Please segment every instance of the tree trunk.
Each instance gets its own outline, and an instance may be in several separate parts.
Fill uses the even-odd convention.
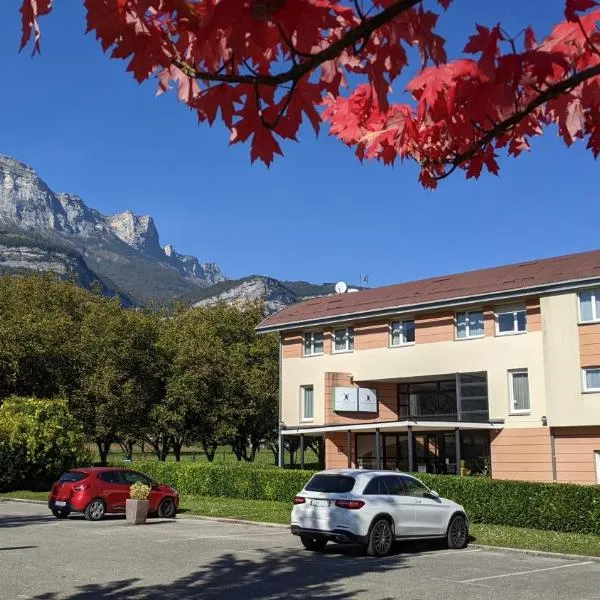
[[[183,439],[179,439],[181,440],[173,440],[172,445],[173,450],[176,462],[180,462],[181,458],[181,451],[183,444]]]
[[[112,436],[108,436],[103,438],[97,438],[96,441],[98,451],[100,459],[100,463],[103,467],[107,465],[107,458],[111,448],[112,442]]]
[[[202,447],[206,455],[208,462],[213,462],[218,445],[214,442],[208,443],[206,440],[202,439],[201,442]]]
[[[239,439],[237,439],[233,441],[232,440],[231,445],[232,449],[238,461],[242,461],[242,450],[240,444]]]
[[[171,444],[171,440],[170,436],[165,436],[161,435],[156,437],[150,441],[157,459],[162,462],[165,462],[170,450]]]
[[[270,443],[271,444],[268,444],[269,448],[273,454],[275,463],[277,466],[279,459],[279,445],[276,443]]]
[[[131,462],[133,458],[134,441],[130,439],[126,439],[128,440],[118,442],[125,456],[125,458]]]

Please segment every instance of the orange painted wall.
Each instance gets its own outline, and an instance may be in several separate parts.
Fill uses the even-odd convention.
[[[333,432],[325,435],[325,469],[338,468],[348,468],[348,451],[347,432]],[[354,443],[354,435],[353,439],[352,443]],[[352,454],[356,454],[354,450]]]
[[[330,354],[332,351],[332,338],[333,334],[332,330],[328,329],[326,329],[323,333],[323,348],[324,354]]]
[[[527,300],[526,304],[527,322],[527,331],[541,331],[542,329],[541,310],[539,298]]]
[[[395,383],[371,382],[360,382],[360,386],[356,383],[351,384],[351,375],[346,373],[334,373],[326,372],[325,377],[325,425],[339,425],[374,422],[393,421],[397,420],[397,392]],[[338,413],[334,412],[334,387],[366,387],[376,389],[378,401],[378,413],[360,413],[350,412]]]
[[[579,328],[579,345],[581,365],[583,367],[589,367],[600,366],[600,323],[590,323],[592,324],[580,325]]]
[[[551,446],[550,429],[546,426],[536,428],[521,428],[505,429],[491,435],[491,456],[492,476],[496,479],[503,479],[551,482],[553,478],[552,471]]]
[[[358,324],[354,326],[354,346],[355,350],[364,350],[378,348],[387,348],[389,345],[389,325],[388,321],[375,321],[377,322],[364,323]]]
[[[282,355],[283,359],[301,357],[303,353],[303,333],[293,332],[295,333],[285,333],[281,335],[282,351]]]
[[[495,313],[493,308],[487,307],[484,310],[484,336],[489,337],[496,335]]]
[[[598,483],[597,479],[595,451],[600,451],[600,427],[581,427],[577,428],[560,428],[554,430],[557,474],[557,481],[564,482],[594,484]]]
[[[454,313],[450,312],[431,316],[423,316],[415,318],[415,339],[417,344],[444,341],[450,341],[454,340]]]

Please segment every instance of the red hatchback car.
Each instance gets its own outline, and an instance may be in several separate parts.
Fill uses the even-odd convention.
[[[175,517],[179,502],[179,495],[176,490],[166,485],[155,482],[147,476],[131,470],[106,467],[72,469],[66,472],[53,485],[48,500],[48,507],[57,518],[66,518],[72,512],[83,513],[87,520],[98,521],[107,513],[125,513],[125,501],[129,498],[130,486],[138,481],[151,487],[148,512],[163,518],[171,518]]]

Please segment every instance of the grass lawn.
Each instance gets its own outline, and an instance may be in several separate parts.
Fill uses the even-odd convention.
[[[471,531],[474,543],[486,545],[594,556],[600,556],[600,536],[588,534],[565,533],[494,525],[472,524]],[[183,495],[180,502],[180,508],[183,515],[194,515],[233,518],[255,521],[289,524],[292,503]],[[47,500],[47,492],[16,491],[8,493],[0,494],[0,498],[14,498]]]

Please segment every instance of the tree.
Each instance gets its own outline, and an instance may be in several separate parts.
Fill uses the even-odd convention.
[[[180,313],[165,324],[161,343],[168,351],[170,370],[167,383],[166,406],[171,407],[170,411],[180,415],[180,439],[199,440],[209,460],[213,460],[216,449],[221,444],[229,442],[239,460],[252,460],[261,445],[271,432],[277,430],[278,352],[277,338],[273,336],[257,336],[254,330],[263,317],[262,305],[239,307],[220,303]]]
[[[158,405],[164,397],[162,358],[158,347],[159,323],[157,316],[147,311],[123,309],[117,299],[103,299],[90,306],[83,319],[77,342],[79,364],[81,373],[79,387],[73,391],[69,400],[73,412],[83,425],[86,435],[97,444],[101,464],[105,464],[112,444],[120,439],[132,441],[140,438],[146,428],[150,412]]]
[[[51,274],[32,274],[27,276],[21,275],[0,277],[0,397],[16,394],[23,396],[52,397],[59,395],[69,396],[78,384],[78,363],[76,347],[80,325],[88,306],[101,300],[96,296],[72,283],[63,281]]]
[[[227,432],[224,416],[228,409],[223,391],[223,382],[226,366],[224,342],[219,338],[207,317],[210,308],[201,308],[188,311],[179,311],[163,323],[160,344],[168,358],[169,368],[166,385],[165,408],[154,413],[153,428],[174,443],[175,456],[178,461],[178,452],[185,441],[199,441],[209,461],[213,460],[218,445],[224,441]]]
[[[565,19],[539,42],[530,26],[513,35],[499,25],[489,28],[479,25],[463,49],[467,56],[448,61],[443,40],[435,31],[439,15],[425,0],[86,0],[87,26],[113,58],[129,60],[127,68],[139,83],[156,76],[159,94],[176,85],[179,100],[197,113],[199,120],[213,124],[218,115],[230,131],[231,143],[251,141],[251,158],[270,164],[276,154],[282,154],[280,140],[295,139],[302,120],[307,118],[317,133],[323,119],[330,124],[330,133],[354,148],[359,159],[378,159],[389,165],[397,159],[414,161],[420,166],[420,182],[429,188],[459,168],[469,177],[479,177],[483,168],[497,175],[496,150],[505,148],[513,158],[529,148],[529,140],[554,123],[567,146],[582,138],[596,158],[600,152],[600,33],[596,26],[600,16],[597,0],[565,0]],[[52,0],[22,0],[23,47],[33,38],[33,53],[39,52],[40,34],[38,17],[51,12]],[[413,97],[410,103],[391,102],[391,84],[410,66],[406,49],[413,46],[420,50],[422,68],[405,87]],[[441,10],[452,10],[453,0],[436,0]],[[341,95],[346,85],[352,86],[348,96]]]

